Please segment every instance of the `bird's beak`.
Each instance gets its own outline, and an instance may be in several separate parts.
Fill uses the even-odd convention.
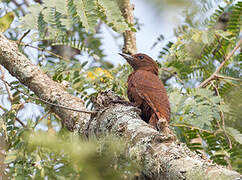
[[[130,63],[130,62],[134,61],[134,59],[131,55],[122,53],[119,53],[119,55],[120,55],[124,58]]]

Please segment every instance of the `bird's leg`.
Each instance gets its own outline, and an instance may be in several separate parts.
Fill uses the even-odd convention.
[[[176,139],[174,133],[170,130],[169,125],[166,119],[164,118],[160,118],[159,120],[154,112],[150,118],[149,123],[151,125],[160,132],[164,134],[164,135],[168,137],[168,139],[174,140]]]
[[[155,129],[157,130],[157,126],[156,123],[157,125],[157,120],[156,115],[157,114],[153,113],[150,118],[149,120],[149,124]]]
[[[171,130],[170,131],[169,126],[167,120],[164,118],[160,118],[157,122],[157,127],[159,130],[159,131],[164,133],[165,134],[170,134]]]
[[[161,132],[172,140],[176,140],[176,136],[175,135],[169,127],[169,125],[166,119],[164,118],[160,118],[162,119],[159,119],[157,123],[157,127],[159,131],[160,132]]]

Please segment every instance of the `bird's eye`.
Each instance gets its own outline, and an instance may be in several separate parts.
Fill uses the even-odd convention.
[[[139,59],[143,59],[145,57],[141,55],[137,57],[139,57]]]

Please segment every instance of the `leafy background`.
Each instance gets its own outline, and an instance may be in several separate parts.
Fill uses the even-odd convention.
[[[199,84],[209,77],[232,50],[240,38],[242,2],[225,0],[223,1],[191,1],[192,8],[187,8],[184,12],[184,22],[174,30],[176,38],[162,47],[164,38],[161,34],[153,46],[160,49],[157,61],[159,65],[160,77],[167,88],[172,110],[171,125],[180,140],[187,144],[189,148],[219,164],[224,165],[232,169],[242,172],[242,156],[241,93],[241,50],[236,52],[223,67],[219,73],[221,77],[209,82],[205,88],[197,88]],[[92,109],[91,98],[100,91],[109,89],[126,98],[127,76],[132,70],[127,64],[115,66],[105,60],[106,55],[102,48],[100,26],[105,25],[117,32],[117,39],[124,30],[138,31],[142,26],[136,18],[135,25],[127,24],[121,15],[117,2],[113,0],[66,0],[46,0],[23,4],[27,7],[18,4],[14,6],[11,1],[1,1],[2,7],[7,7],[12,10],[7,13],[4,9],[0,9],[2,16],[0,20],[1,32],[6,30],[5,35],[13,40],[18,41],[20,51],[31,59],[36,56],[35,61],[52,79],[65,85],[67,90],[85,101],[88,108]],[[2,111],[1,122],[1,146],[5,153],[0,157],[5,160],[0,172],[8,177],[19,179],[25,178],[27,179],[47,177],[53,179],[73,178],[96,179],[128,179],[139,174],[142,164],[142,158],[138,157],[135,153],[131,155],[126,151],[128,143],[114,136],[88,140],[79,139],[62,127],[60,119],[48,109],[46,105],[30,98],[13,89],[8,93],[3,87],[0,92],[2,96],[2,102],[0,107]],[[34,97],[33,93],[13,78],[9,78],[14,87]],[[35,110],[36,115],[24,121],[24,113],[34,106],[39,105]],[[30,29],[27,43],[19,38]],[[185,1],[171,1],[169,4],[183,6]],[[9,27],[14,17],[19,20],[20,24]],[[155,6],[159,7],[168,2],[151,1]],[[80,62],[80,57],[88,59]],[[12,108],[6,108],[10,102]]]

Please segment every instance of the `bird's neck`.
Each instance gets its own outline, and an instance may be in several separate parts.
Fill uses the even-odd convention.
[[[152,68],[148,68],[145,67],[141,68],[134,70],[134,72],[137,71],[147,71],[158,76],[158,69]]]

